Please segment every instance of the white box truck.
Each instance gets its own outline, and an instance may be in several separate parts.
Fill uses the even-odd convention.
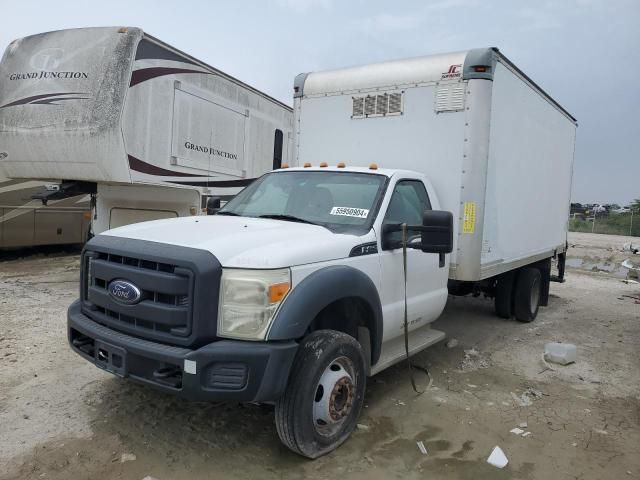
[[[167,392],[194,399],[274,402],[278,437],[293,451],[312,459],[333,450],[350,436],[362,407],[367,378],[443,339],[445,334],[430,327],[444,309],[449,293],[483,293],[495,297],[497,314],[529,323],[547,301],[552,257],[562,260],[565,248],[576,121],[494,48],[298,76],[295,82],[296,166],[265,174],[227,203],[216,215],[147,222],[110,230],[90,240],[82,253],[80,298],[68,309],[68,337],[72,349],[98,367]]]
[[[0,64],[0,176],[16,179],[60,180],[65,187],[57,192],[43,192],[40,198],[55,200],[80,193],[93,195],[92,229],[95,234],[114,227],[147,220],[199,214],[210,196],[229,198],[257,177],[287,161],[291,151],[292,113],[291,108],[248,85],[168,45],[136,28],[107,27],[74,29],[42,33],[14,41],[7,48]]]

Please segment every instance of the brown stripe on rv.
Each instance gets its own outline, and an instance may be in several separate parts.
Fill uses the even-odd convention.
[[[79,92],[59,92],[61,93],[56,93],[42,94],[29,97],[26,97],[4,105],[0,107],[1,108],[29,104],[29,103],[37,100],[44,99],[50,97],[56,97],[62,95],[86,95],[85,93]]]
[[[183,56],[178,54],[173,51],[154,43],[146,39],[142,39],[139,44],[136,53],[135,60],[141,60],[145,59],[154,60],[165,60],[186,63],[198,66],[197,63]]]
[[[134,157],[128,154],[128,159],[130,168],[135,171],[151,175],[160,176],[187,177],[201,177],[204,175],[193,174],[175,171],[162,168],[148,163]]]
[[[157,77],[175,74],[185,73],[189,73],[212,74],[209,72],[198,70],[177,68],[161,67],[153,67],[149,68],[144,68],[133,71],[130,83],[130,87],[131,87],[143,82]]]

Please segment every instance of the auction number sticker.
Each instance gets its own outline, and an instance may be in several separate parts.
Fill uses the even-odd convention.
[[[333,207],[330,213],[331,215],[344,216],[359,218],[367,218],[369,211],[368,209],[364,209],[348,207]]]

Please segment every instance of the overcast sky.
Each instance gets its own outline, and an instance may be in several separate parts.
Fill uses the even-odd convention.
[[[574,177],[573,201],[626,203],[640,194],[640,0],[587,0],[525,1],[455,0],[395,1],[335,0],[183,1],[14,1],[0,0],[0,50],[15,38],[45,31],[76,27],[118,25],[135,26],[291,105],[293,76],[304,71],[321,70],[398,58],[425,55],[495,45],[579,120]]]

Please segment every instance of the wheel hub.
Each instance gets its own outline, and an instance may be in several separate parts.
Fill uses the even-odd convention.
[[[356,390],[352,375],[345,367],[344,362],[337,360],[329,364],[329,365],[323,373],[317,385],[313,409],[313,415],[314,425],[317,431],[324,435],[330,435],[336,432],[351,412]]]

